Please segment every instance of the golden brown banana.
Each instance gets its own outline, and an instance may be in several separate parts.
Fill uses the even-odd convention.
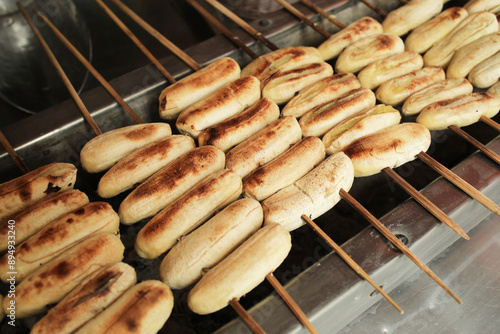
[[[448,126],[453,125],[460,127],[466,126],[477,122],[482,115],[490,118],[496,115],[500,109],[500,99],[492,94],[485,92],[477,92],[446,100],[436,102],[424,108],[417,118],[417,122],[424,125],[431,130],[439,130],[446,129]]]
[[[443,38],[435,43],[424,55],[424,62],[425,66],[438,66],[443,68],[447,67],[456,51],[461,47],[470,43],[480,38],[481,37],[498,31],[498,23],[496,17],[493,13],[483,12],[479,12],[470,15],[463,20],[449,33]]]
[[[98,195],[103,198],[109,198],[117,195],[143,182],[155,173],[177,158],[185,154],[196,147],[194,140],[191,137],[179,135],[173,135],[153,142],[134,151],[120,160],[103,175],[100,180],[97,189]]]
[[[322,104],[332,100],[354,89],[360,88],[360,82],[353,73],[341,73],[333,75],[308,86],[304,88],[283,107],[282,112],[282,116],[288,116],[290,115],[298,118],[305,114],[308,111]]]
[[[160,270],[160,276],[163,282],[173,289],[182,289],[197,282],[202,276],[205,269],[213,267],[227,256],[261,227],[263,220],[262,208],[259,202],[249,198],[243,198],[232,203],[200,227],[178,241],[176,245],[169,251],[161,263]]]
[[[276,103],[266,98],[263,98],[240,114],[234,116],[224,121],[202,131],[198,137],[199,146],[211,145],[216,147],[225,152],[237,145],[263,128],[277,120],[280,115],[280,110]]]
[[[286,116],[279,119],[253,135],[229,151],[226,155],[226,168],[233,170],[242,177],[244,177],[257,168],[273,159],[288,149],[292,145],[297,142],[302,138],[302,132],[297,120],[292,116]]]
[[[0,218],[10,215],[32,204],[50,194],[65,190],[72,189],[76,181],[77,170],[74,165],[67,163],[55,163],[43,166],[24,175],[10,181],[0,184]]]
[[[171,135],[171,129],[169,124],[165,123],[147,123],[145,124],[138,124],[112,130],[104,133],[92,139],[84,145],[80,153],[80,158],[82,166],[88,173],[97,173],[108,169],[125,156],[137,149],[147,144]]]
[[[332,35],[317,48],[324,60],[329,60],[338,56],[346,47],[355,42],[366,37],[381,34],[384,32],[381,24],[376,20],[370,17],[362,17],[336,33]]]
[[[470,72],[468,78],[471,84],[478,88],[488,88],[492,86],[499,81],[500,75],[500,51],[492,56],[483,61],[474,67]]]
[[[340,151],[355,140],[365,136],[384,129],[388,127],[399,123],[401,119],[400,112],[391,106],[381,105],[377,105],[370,109],[362,111],[356,114],[335,126],[323,136],[322,141],[325,147],[326,154],[331,155]]]
[[[325,158],[325,147],[318,137],[309,136],[304,138],[289,149],[268,163],[252,172],[243,179],[243,193],[245,197],[253,198],[259,201],[263,200],[270,196],[279,190],[291,184],[311,170]]]
[[[324,61],[317,49],[313,47],[290,47],[279,49],[263,55],[252,61],[252,62],[242,69],[241,76],[254,76],[261,81],[262,81],[279,71],[286,71],[302,65]]]
[[[402,39],[394,34],[384,33],[367,37],[351,44],[340,54],[336,61],[335,70],[338,73],[355,73],[372,63],[390,56],[404,52],[404,43]]]
[[[444,71],[442,68],[435,66],[428,66],[423,68],[392,79],[380,85],[376,92],[376,96],[379,101],[385,104],[396,106],[397,105],[401,105],[409,96],[437,82],[444,80],[446,76]]]
[[[128,225],[133,224],[145,218],[152,217],[204,178],[216,171],[224,168],[225,160],[225,156],[222,151],[212,146],[204,146],[192,150],[173,161],[136,188],[124,199],[120,205],[118,212],[122,223]]]
[[[363,88],[374,89],[378,88],[382,84],[389,80],[396,78],[414,71],[422,69],[423,65],[423,59],[421,55],[415,52],[407,51],[400,54],[397,54],[372,63],[363,69],[358,74],[358,78]]]
[[[252,76],[242,77],[223,87],[184,110],[178,117],[176,122],[176,126],[180,133],[197,138],[201,131],[239,113],[259,100],[261,96],[260,83],[258,79]]]
[[[383,28],[385,33],[392,33],[400,36],[404,35],[410,31],[426,22],[436,15],[440,13],[443,7],[443,1],[427,0],[412,0],[406,4],[392,11],[387,15],[382,23]]]
[[[361,138],[352,143],[344,149],[344,153],[351,159],[354,169],[354,177],[360,177],[369,176],[378,173],[385,167],[395,168],[407,162],[414,160],[418,153],[427,151],[431,142],[430,130],[418,123],[407,122],[392,126],[386,129]]]
[[[455,53],[447,69],[446,74],[448,78],[465,78],[474,67],[495,54],[500,51],[500,33],[496,32],[482,37],[466,45],[459,48]]]
[[[40,320],[34,325],[30,333],[33,334],[50,334],[54,333],[63,334],[68,334],[73,333],[79,328],[99,314],[109,306],[124,293],[136,284],[137,279],[134,268],[129,265],[122,262],[118,262],[103,269],[90,276],[82,282],[54,307]]]
[[[364,88],[360,88],[348,92],[345,94],[335,99],[317,107],[311,110],[302,116],[299,121],[303,136],[322,136],[337,124],[349,117],[363,110],[373,107],[376,101],[375,95],[371,90]]]
[[[459,7],[452,7],[445,10],[434,18],[428,21],[415,29],[406,37],[405,42],[406,50],[423,54],[435,43],[442,39],[449,33],[461,22],[469,15],[466,9]]]
[[[340,188],[348,192],[351,187],[354,179],[352,162],[342,151],[327,158],[319,165],[292,185],[282,189],[264,201],[262,203],[264,214],[264,223],[267,225],[278,223],[289,231],[295,230],[305,224],[301,216],[304,214],[313,219],[317,218],[332,208],[340,199]]]
[[[242,187],[241,177],[231,170],[225,169],[213,173],[197,184],[183,195],[162,210],[141,229],[136,238],[135,247],[136,252],[143,258],[152,259],[157,257],[174,246],[178,239],[196,228],[207,220],[217,211],[223,208],[234,201],[241,195]]]
[[[23,318],[41,313],[45,311],[49,305],[59,302],[68,293],[72,290],[89,275],[105,267],[115,263],[120,262],[123,258],[124,247],[120,240],[119,236],[107,233],[101,233],[87,239],[77,244],[39,268],[19,284],[16,287],[15,297],[8,297],[4,299],[3,304],[4,312],[9,307],[11,300],[15,300],[17,318]]]
[[[240,77],[241,70],[237,62],[228,57],[223,57],[213,62],[200,70],[189,75],[164,89],[159,96],[159,114],[162,119],[169,120],[175,120],[183,110],[219,89]]]
[[[320,80],[333,75],[333,68],[327,63],[321,62],[303,65],[286,71],[280,71],[274,74],[262,82],[262,97],[268,98],[278,104],[284,104],[294,97],[300,90]]]
[[[13,241],[9,243],[9,235],[13,236],[14,232],[8,232],[15,229],[15,243],[17,245],[21,243],[52,221],[63,215],[88,203],[89,200],[86,194],[76,189],[70,189],[47,196],[18,212],[3,218],[0,222],[0,252],[7,250],[9,244],[14,245]]]
[[[38,232],[17,246],[15,252],[15,261],[16,281],[20,282],[35,270],[72,246],[93,235],[104,232],[113,234],[119,232],[119,217],[110,204],[103,202],[91,202],[54,220]],[[5,282],[10,276],[9,252],[0,259],[0,279]]]
[[[463,95],[472,93],[473,87],[467,79],[463,78],[450,78],[435,83],[411,95],[404,103],[401,110],[403,114],[409,116],[418,114],[427,106],[435,102],[445,100]]]
[[[229,301],[233,299],[237,300],[252,290],[264,280],[266,275],[272,272],[281,264],[288,254],[291,248],[291,238],[289,233],[278,224],[274,224],[263,227],[221,262],[206,273],[190,292],[188,296],[188,306],[194,312],[200,314],[207,314],[215,312],[227,306]]]
[[[146,334],[158,332],[164,325],[170,316],[173,307],[174,299],[170,288],[165,284],[156,280],[147,280],[139,283],[128,290],[112,304],[102,312],[79,329],[76,333],[81,334],[99,334],[103,333],[138,334]]]

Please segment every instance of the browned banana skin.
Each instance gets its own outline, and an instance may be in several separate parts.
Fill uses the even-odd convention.
[[[272,123],[278,119],[280,115],[280,110],[276,103],[266,98],[263,98],[241,113],[202,131],[198,137],[199,146],[211,145],[216,147],[225,152],[237,145],[266,126]]]
[[[126,291],[136,284],[137,278],[134,268],[127,264],[120,262],[104,268],[84,281],[67,295],[65,298],[54,307],[39,321],[32,327],[31,334],[73,333],[83,325],[104,310]]]
[[[354,176],[357,177],[369,176],[378,173],[386,167],[395,168],[407,162],[414,160],[418,153],[427,151],[431,142],[431,138],[430,131],[421,124],[408,122],[410,123],[402,123],[356,140],[344,149],[344,153],[351,159],[354,169]]]
[[[65,190],[72,189],[76,181],[77,170],[74,165],[67,163],[55,163],[43,166],[24,175],[0,185],[0,218],[5,217],[30,205],[50,194]]]

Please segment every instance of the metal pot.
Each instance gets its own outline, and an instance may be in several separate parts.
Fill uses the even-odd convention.
[[[20,110],[29,113],[35,113],[69,98],[69,94],[63,84],[24,17],[20,12],[16,4],[17,0],[2,0],[0,6],[0,97]],[[88,75],[87,71],[79,62],[65,47],[41,20],[32,12],[35,7],[50,19],[56,26],[75,46],[79,51],[90,59],[91,55],[91,42],[87,26],[73,2],[69,0],[25,0],[21,2],[35,23],[74,86],[78,90],[82,89]]]

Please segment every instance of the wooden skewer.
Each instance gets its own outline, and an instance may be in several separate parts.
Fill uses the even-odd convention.
[[[380,9],[366,0],[360,0],[361,2],[371,9],[384,18],[387,16],[387,13],[384,11]]]
[[[301,215],[302,219],[324,240],[331,246],[334,250],[356,273],[368,282],[380,293],[402,314],[405,312],[396,304],[392,298],[385,293],[371,278],[343,249],[339,246],[321,229],[308,217],[305,215]]]
[[[320,15],[322,16],[337,26],[341,29],[345,28],[346,26],[341,22],[337,20],[334,16],[329,14],[324,10],[309,0],[300,0],[302,3],[309,7]]]
[[[462,302],[446,285],[440,278],[436,275],[412,252],[389,230],[377,219],[367,210],[360,204],[349,194],[345,190],[341,189],[340,194],[348,203],[360,213],[378,230],[397,247],[422,270],[444,289],[447,293],[451,296],[460,304],[462,304]]]
[[[45,41],[43,37],[21,3],[18,2],[17,5],[23,15],[26,19],[28,23],[50,60],[69,92],[73,99],[83,116],[86,121],[90,126],[96,135],[102,134],[102,132],[91,116],[81,99],[54,55]]]
[[[135,122],[139,124],[143,123],[139,116],[135,113],[133,109],[124,101],[118,93],[90,63],[71,43],[54,25],[48,18],[41,13],[36,9],[34,9],[35,14],[42,19],[53,32],[59,39],[75,56],[94,76],[101,84],[129,114],[133,118]]]
[[[459,188],[494,213],[500,216],[500,206],[498,205],[478,190],[470,185],[470,184],[451,171],[441,164],[435,160],[425,152],[421,152],[416,156],[421,160]]]
[[[176,81],[174,78],[159,61],[146,47],[136,36],[114,13],[111,9],[100,0],[95,0],[98,4],[106,13],[118,26],[134,43],[165,77],[170,83],[175,83]]]
[[[452,125],[448,127],[448,128],[461,137],[466,140],[471,144],[498,164],[500,164],[500,155],[498,154],[481,143],[467,133],[461,129],[454,125]]]
[[[253,333],[260,334],[265,334],[265,332],[258,324],[248,313],[241,305],[236,299],[233,299],[229,301],[229,305],[233,308],[242,319],[249,327],[252,331]]]
[[[304,313],[293,299],[284,288],[281,284],[275,277],[272,272],[265,277],[268,281],[273,287],[295,315],[304,326],[310,333],[317,334],[317,331]]]
[[[216,0],[205,0],[229,18],[243,29],[265,45],[271,50],[273,51],[279,48],[266,38],[258,31],[227,8]]]
[[[281,5],[292,14],[301,20],[326,38],[328,38],[332,35],[326,31],[322,28],[316,23],[312,21],[303,14],[292,5],[287,2],[288,1],[282,0],[274,0],[277,2]]]
[[[498,131],[500,131],[500,124],[489,118],[485,116],[481,116],[480,119],[482,121],[492,127]]]
[[[23,174],[27,173],[30,171],[22,159],[13,148],[12,146],[1,130],[0,131],[0,142],[4,147],[15,163]]]
[[[237,47],[241,49],[253,59],[259,58],[257,57],[259,56],[255,53],[241,41],[239,37],[234,34],[228,29],[218,20],[212,15],[203,7],[199,3],[194,0],[185,0],[192,6],[203,16],[218,29]]]
[[[112,2],[144,29],[154,37],[161,43],[166,47],[195,71],[200,70],[202,67],[193,59],[164,36],[154,28],[145,21],[133,11],[128,7],[118,0],[109,0]],[[96,1],[102,1],[98,0]]]
[[[387,166],[383,170],[387,175],[401,187],[411,196],[438,219],[449,227],[465,239],[469,240],[469,236],[448,216],[432,202],[424,196],[406,181],[393,170]]]

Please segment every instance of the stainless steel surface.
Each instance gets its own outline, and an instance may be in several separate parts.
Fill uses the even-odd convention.
[[[405,315],[396,314],[383,302],[378,302],[340,331],[339,334],[356,334],[373,333],[390,334],[394,333],[403,334],[425,334],[429,333],[452,334],[487,333],[497,333],[500,325],[500,270],[500,259],[498,255],[500,251],[500,217],[490,213],[480,224],[470,231],[470,241],[459,240],[430,262],[429,267],[449,284],[453,286],[455,291],[460,295],[463,301],[463,305],[458,304],[444,296],[442,291],[431,282],[420,272],[413,274],[405,281],[393,290],[391,294],[405,310]]]
[[[0,16],[10,14],[19,10],[16,3],[18,2],[25,6],[33,2],[33,0],[23,0],[19,1],[11,0],[4,0],[0,2]]]
[[[40,44],[28,25],[23,15],[18,10],[12,11],[12,2],[15,8],[15,1],[6,1],[4,5],[11,4],[7,13],[0,15],[0,47],[2,51],[0,55],[0,97],[20,110],[30,113],[35,113],[68,99],[69,95],[61,80],[51,65]],[[85,22],[75,6],[70,0],[65,1],[63,5],[56,0],[25,1],[25,7],[30,15],[34,15],[32,11],[35,7],[46,15],[67,37],[83,55],[90,59],[91,53],[91,45],[90,36]],[[87,71],[56,38],[37,18],[33,18],[35,23],[74,86],[78,90],[82,89],[87,77]]]
[[[390,313],[399,314],[376,294],[372,294],[373,288],[358,277],[347,265],[310,231],[304,227],[292,233],[293,248],[290,256],[275,274],[310,317],[321,333],[332,333],[343,328],[376,303]],[[79,168],[76,188],[86,192],[92,200],[100,200],[95,191],[100,175],[90,175],[82,170],[79,161],[80,148],[94,135],[83,121],[72,101],[65,101],[2,130],[31,169],[55,161],[72,162]],[[432,260],[458,239],[457,235],[438,222],[412,200],[405,201],[406,195],[381,174],[369,178],[357,179],[350,193],[386,224],[390,229],[407,237],[412,250],[425,262]],[[387,291],[393,290],[418,271],[415,266],[388,245],[386,241],[342,201],[332,210],[317,220],[318,224],[356,260]],[[488,159],[479,154],[469,155],[475,150],[447,131],[433,133],[433,145],[428,153],[451,168],[461,163],[453,170],[500,204],[500,169]],[[398,172],[420,189],[432,182],[423,192],[462,226],[465,230],[469,230],[489,215],[488,211],[442,179],[431,182],[438,176],[432,171],[416,161],[398,168]],[[166,85],[166,80],[149,64],[110,82],[145,122],[158,121],[158,94]],[[242,299],[243,304],[269,333],[305,332],[283,302],[263,284]],[[323,37],[284,11],[271,14],[251,23],[280,47],[295,45],[319,45]],[[208,316],[198,316],[187,310],[186,299],[189,289],[174,291],[176,302],[173,313],[161,333],[203,333],[212,332],[237,316],[229,308]],[[134,123],[103,89],[99,87],[86,92],[81,96],[100,127],[105,131]],[[231,56],[243,66],[251,60],[222,36],[216,36],[185,50],[198,62],[206,64],[221,56]],[[140,279],[157,278],[160,259],[151,261],[140,259],[133,250],[134,237],[145,222],[132,226],[121,226],[122,239],[126,246],[125,260],[136,268]],[[343,1],[333,4],[325,0],[320,2],[335,13],[338,19],[346,23],[364,15],[377,16],[364,5],[356,1]],[[500,139],[495,131],[481,123],[465,129],[487,141],[492,141],[490,147],[500,153]],[[0,183],[19,175],[19,171],[4,150],[0,147]],[[169,55],[161,61],[178,79],[191,71],[175,57]],[[238,29],[235,33],[257,53],[262,54],[269,51]],[[248,328],[238,320],[233,320],[221,333],[248,333]],[[372,1],[387,11],[399,5],[399,1]],[[17,330],[26,333],[37,317],[27,319]],[[339,30],[325,19],[314,18],[332,32]],[[109,201],[116,209],[126,193]],[[443,302],[454,301],[442,291],[437,295]],[[424,284],[438,286],[427,277],[423,277]],[[1,333],[11,330],[4,323],[0,327]]]

